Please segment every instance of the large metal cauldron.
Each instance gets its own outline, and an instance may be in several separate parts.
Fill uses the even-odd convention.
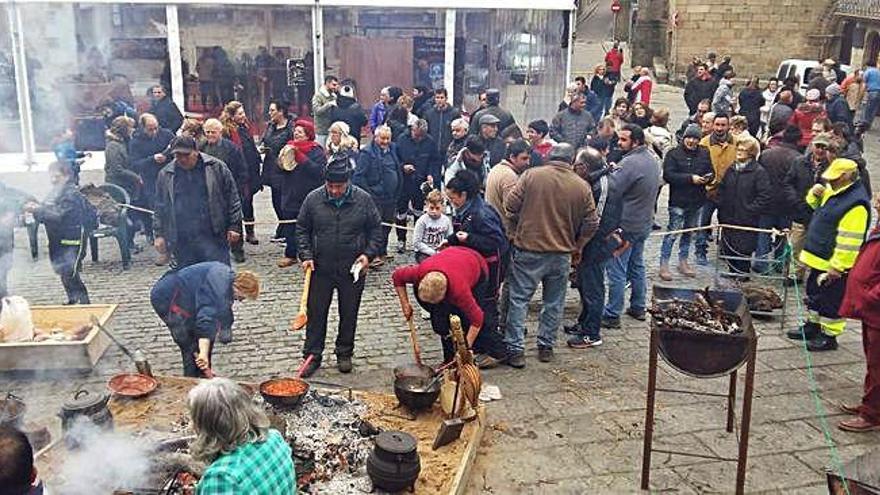
[[[745,297],[740,292],[730,291],[715,291],[709,290],[710,301],[722,301],[724,310],[737,315],[741,321],[742,332],[730,334],[704,332],[697,330],[656,326],[652,318],[651,331],[657,333],[659,353],[667,363],[677,370],[687,375],[700,378],[709,378],[722,376],[728,374],[742,366],[748,359],[750,346],[756,337]],[[676,299],[684,301],[693,301],[696,295],[704,291],[698,290],[653,286],[653,300],[656,305],[663,309],[665,301]]]

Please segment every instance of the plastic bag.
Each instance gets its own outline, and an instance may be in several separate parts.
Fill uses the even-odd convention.
[[[34,329],[31,312],[28,302],[22,296],[10,296],[2,299],[2,305],[0,305],[0,341],[5,342],[21,342],[32,341],[34,338]]]

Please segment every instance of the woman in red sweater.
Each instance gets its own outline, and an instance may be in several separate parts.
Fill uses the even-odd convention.
[[[841,404],[841,409],[856,416],[840,422],[837,426],[843,430],[857,432],[880,430],[880,222],[870,233],[860,252],[855,265],[848,274],[845,295],[839,311],[839,316],[862,320],[862,337],[867,367],[867,371],[864,384],[864,393],[860,406]],[[874,207],[880,215],[880,193],[874,196]]]
[[[392,278],[405,318],[410,321],[414,313],[406,289],[407,284],[414,285],[416,298],[420,305],[430,312],[433,331],[440,336],[444,355],[444,362],[451,360],[454,354],[454,347],[450,337],[450,315],[456,315],[461,318],[463,327],[467,328],[466,341],[477,352],[476,361],[480,368],[496,367],[506,357],[506,348],[496,326],[497,309],[490,282],[487,262],[479,252],[464,246],[453,246],[442,250],[418,264],[397,268],[393,273]]]

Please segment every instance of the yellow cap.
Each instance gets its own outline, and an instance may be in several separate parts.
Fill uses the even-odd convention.
[[[837,158],[832,162],[822,174],[821,178],[828,181],[835,180],[841,177],[842,174],[849,172],[853,172],[858,170],[858,166],[853,160],[842,158]]]

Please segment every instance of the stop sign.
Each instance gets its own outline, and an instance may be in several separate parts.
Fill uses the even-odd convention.
[[[618,13],[621,9],[621,5],[619,1],[620,0],[614,0],[611,5],[611,11],[614,13]]]

